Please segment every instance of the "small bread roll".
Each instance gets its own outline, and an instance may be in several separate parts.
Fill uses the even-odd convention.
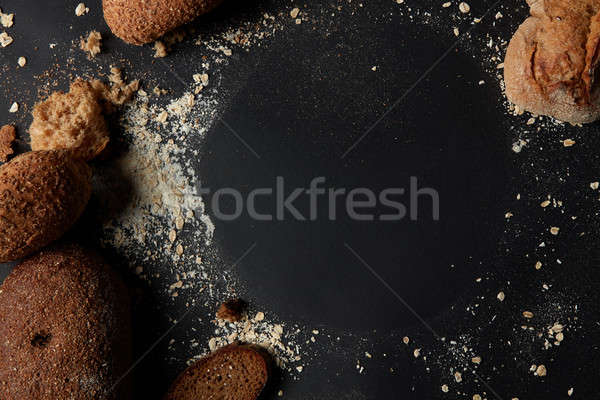
[[[103,8],[105,20],[114,34],[130,44],[140,45],[151,42],[162,36],[166,33],[180,26],[190,22],[197,17],[210,11],[219,4],[222,0],[103,0]]]
[[[504,64],[504,74],[507,98],[522,110],[541,115],[548,115],[560,120],[574,124],[588,123],[597,120],[600,116],[600,91],[595,81],[600,39],[600,0],[528,0],[531,15],[517,30],[508,47]]]

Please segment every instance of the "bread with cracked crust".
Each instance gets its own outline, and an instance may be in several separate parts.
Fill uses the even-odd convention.
[[[507,50],[504,65],[504,75],[507,98],[522,110],[528,111],[534,114],[551,116],[559,120],[575,124],[590,123],[600,118],[600,90],[596,82],[600,40],[600,0],[527,0],[531,14],[518,29],[511,40]]]
[[[192,21],[197,17],[210,11],[220,4],[222,0],[103,0],[104,18],[113,33],[126,42],[136,45],[140,45],[151,42],[178,27]]]

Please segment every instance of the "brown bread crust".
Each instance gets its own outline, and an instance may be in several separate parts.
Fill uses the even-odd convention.
[[[166,33],[182,25],[190,22],[197,17],[210,11],[220,4],[221,0],[103,0],[103,7],[105,20],[114,34],[130,44],[140,45],[151,42],[162,36]]]
[[[61,237],[76,221],[82,213],[91,195],[91,169],[85,162],[72,158],[67,151],[40,151],[26,153],[15,158],[0,167],[0,263],[13,261],[31,254]]]
[[[595,82],[597,72],[600,38],[600,0],[528,0],[531,15],[519,28],[513,37],[507,50],[504,66],[504,74],[508,99],[523,110],[542,115],[547,115],[575,124],[592,122],[600,117],[600,91]]]
[[[73,245],[44,251],[25,261],[14,269],[0,288],[0,398],[4,400],[22,400],[26,399],[45,400],[67,399],[88,400],[112,400],[129,398],[128,385],[119,385],[115,391],[112,387],[127,369],[131,361],[131,332],[128,294],[123,283],[99,257]]]
[[[14,126],[10,125],[5,125],[0,128],[0,162],[5,163],[8,159],[14,152],[12,146],[16,138],[16,130]]]
[[[226,400],[254,400],[258,397],[268,381],[270,368],[268,356],[264,350],[250,345],[231,344],[215,351],[188,367],[175,381],[172,385],[164,400],[184,400],[207,399],[211,398]]]

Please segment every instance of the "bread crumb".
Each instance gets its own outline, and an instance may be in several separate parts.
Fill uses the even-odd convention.
[[[530,319],[534,317],[532,316],[534,316],[532,312],[528,311],[524,311],[522,314],[524,318]]]
[[[16,138],[16,131],[14,126],[10,125],[5,125],[0,128],[0,162],[4,162],[8,161],[8,157],[14,153],[12,146]]]
[[[101,42],[102,38],[101,34],[97,31],[91,31],[88,35],[87,39],[82,38],[80,42],[80,47],[82,51],[88,52],[91,58],[95,57],[95,56],[101,52]]]
[[[539,376],[541,377],[546,376],[547,372],[546,367],[543,365],[539,365],[536,369],[534,375]]]
[[[594,182],[590,183],[590,188],[594,190],[597,190],[599,188],[600,184],[600,183],[596,181],[597,182]]]
[[[265,316],[263,312],[257,312],[254,318],[255,321],[260,321],[264,320]]]
[[[300,9],[296,7],[297,8],[293,8],[290,13],[290,16],[295,19],[298,15],[300,11]]]
[[[470,8],[469,4],[465,2],[461,2],[460,4],[459,2],[459,9],[461,13],[466,14],[470,12]]]
[[[569,147],[573,146],[576,142],[574,140],[570,139],[565,139],[563,142],[563,146],[565,147]]]
[[[1,33],[0,34],[0,46],[4,48],[5,47],[9,46],[12,42],[13,44],[13,38],[6,33],[7,32],[3,32]]]
[[[569,397],[572,396],[573,392],[574,392],[574,388],[570,388],[567,392],[567,393]]]
[[[19,57],[17,61],[17,63],[20,67],[24,67],[26,65],[27,61],[25,57]]]
[[[458,383],[462,382],[462,374],[460,372],[456,371],[454,374],[455,381]]]
[[[8,28],[12,27],[14,23],[14,14],[4,14],[0,8],[0,23],[1,23],[3,27]]]
[[[282,391],[284,390],[279,390],[277,394],[279,396],[277,397],[282,397],[284,392]]]
[[[162,42],[160,41],[156,41],[154,45],[154,47],[155,53],[153,57],[156,58],[163,58],[167,56],[168,54],[166,45]]]
[[[78,16],[82,16],[88,13],[89,11],[89,10],[84,3],[79,3],[76,8],[75,11],[75,15]]]
[[[448,385],[444,384],[441,387],[441,391],[445,393],[448,393],[449,390]]]
[[[504,292],[500,291],[497,295],[497,299],[502,302],[503,300],[504,302],[505,296]]]
[[[9,110],[10,113],[14,113],[18,112],[19,108],[19,104],[17,102],[13,102]]]
[[[163,124],[167,122],[168,116],[168,112],[163,110],[157,117],[156,120],[159,122],[163,123]]]
[[[551,227],[550,229],[550,233],[555,236],[559,234],[560,228],[556,227]]]
[[[139,80],[134,80],[129,83],[127,83],[123,80],[121,70],[115,67],[110,67],[111,74],[109,77],[110,87],[98,80],[95,80],[91,82],[97,92],[98,91],[102,98],[108,102],[108,105],[120,106],[130,101],[135,94],[139,89]],[[111,112],[113,110],[108,109],[107,112]]]
[[[298,19],[295,19],[295,24],[299,25],[300,23],[301,25],[302,21],[300,18],[296,18]]]
[[[238,298],[234,299],[230,299],[222,303],[219,308],[216,314],[217,319],[226,321],[231,322],[236,322],[240,320],[246,307],[246,303],[242,300]]]

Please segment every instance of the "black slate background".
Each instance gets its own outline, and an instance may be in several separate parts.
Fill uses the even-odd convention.
[[[505,16],[498,24],[487,17],[345,158],[342,154],[454,43],[451,27],[458,23],[465,32],[470,23],[450,20],[425,24],[410,22],[399,14],[407,8],[439,10],[438,2],[399,5],[389,0],[355,5],[340,3],[346,11],[327,18],[338,3],[315,2],[306,6],[320,23],[296,25],[290,20],[284,30],[249,52],[236,52],[222,72],[224,87],[236,93],[222,117],[260,156],[255,156],[219,122],[212,127],[195,167],[208,188],[234,187],[245,193],[257,187],[272,187],[275,177],[283,176],[290,187],[306,187],[315,176],[327,177],[327,187],[407,187],[411,175],[440,192],[441,220],[434,223],[423,208],[424,219],[395,223],[357,222],[342,218],[334,222],[321,218],[316,221],[255,222],[246,217],[232,222],[217,222],[217,240],[226,258],[235,259],[254,242],[257,248],[234,269],[244,289],[245,299],[285,320],[333,332],[342,338],[310,347],[306,369],[298,382],[282,374],[264,398],[274,398],[281,387],[288,399],[388,399],[471,398],[476,392],[487,398],[566,399],[568,388],[575,387],[573,398],[596,398],[595,381],[600,361],[598,353],[598,193],[589,189],[589,183],[598,180],[597,123],[581,128],[558,126],[526,127],[527,117],[508,116],[501,91],[479,48],[487,32],[507,39],[527,13],[523,3],[509,0],[496,6]],[[54,81],[63,89],[73,74],[94,74],[100,64],[122,63],[127,74],[178,92],[180,85],[160,62],[154,62],[150,47],[129,47],[108,34],[98,2],[89,2],[90,14],[77,19],[73,12],[77,2],[23,2],[2,5],[4,11],[15,12],[14,44],[0,51],[3,66],[0,105],[0,121],[17,122],[20,132],[19,150],[27,149],[28,106],[34,104],[40,83]],[[164,340],[135,368],[137,398],[159,398],[192,354],[170,354]],[[230,2],[194,24],[201,31],[223,28],[239,19],[291,9],[294,3]],[[149,301],[136,310],[136,354],[141,355],[171,323],[154,312],[161,307]],[[461,358],[449,355],[446,344],[466,333],[475,352],[484,359],[475,377],[470,366],[461,384],[454,384],[450,368],[459,366]],[[540,340],[521,330],[523,310],[533,310],[538,331],[558,320],[568,326],[562,346],[544,352]],[[91,26],[103,32],[105,50],[94,63],[70,48],[70,42],[87,32]],[[202,55],[198,47],[184,42],[164,62],[185,77]],[[347,249],[349,245],[448,342],[439,342]],[[169,336],[179,340],[188,335],[196,319],[190,319]],[[538,205],[549,194],[564,202],[564,207],[543,209]],[[536,378],[527,369],[534,363],[547,365],[548,377]],[[531,141],[519,155],[510,150],[519,135]],[[494,2],[472,2],[472,15],[482,15]],[[210,336],[210,326],[197,326],[201,343]],[[6,112],[15,99],[23,106],[16,116]],[[18,69],[15,60],[23,54],[29,60],[26,68]],[[560,141],[570,137],[577,141],[574,147],[565,149]],[[413,348],[420,347],[427,360],[413,358]],[[549,226],[561,226],[559,237],[549,235]],[[501,289],[508,295],[502,304],[494,298]],[[366,369],[362,375],[354,369],[358,358]],[[258,207],[269,211],[274,205],[264,200]],[[532,267],[538,259],[545,264],[539,272]],[[400,342],[405,334],[412,338],[409,347]],[[441,393],[442,383],[450,385],[450,393]],[[503,216],[508,210],[515,215],[507,221]],[[51,76],[35,77],[51,68]],[[3,266],[1,277],[8,273],[11,266]],[[543,282],[552,288],[543,292]],[[475,317],[465,308],[476,309]]]

